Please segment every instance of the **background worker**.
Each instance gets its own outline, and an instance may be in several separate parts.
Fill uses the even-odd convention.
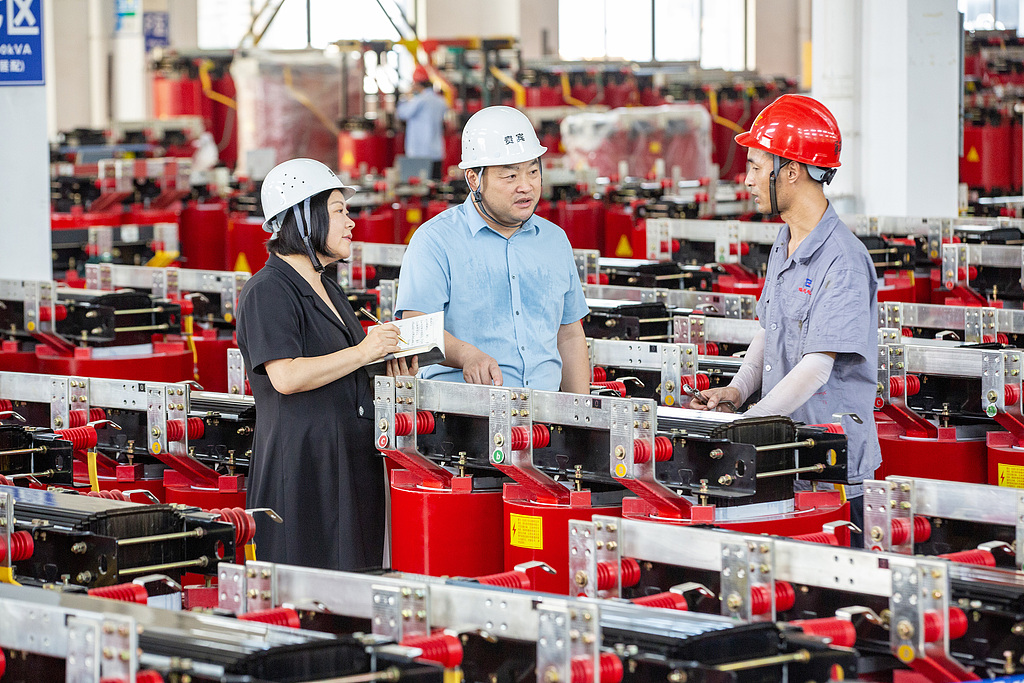
[[[432,164],[431,169],[431,179],[440,180],[442,176],[442,163],[444,156],[444,119],[448,109],[445,99],[434,91],[424,66],[418,65],[414,71],[411,95],[399,102],[395,112],[398,118],[405,122],[405,155],[410,158],[431,160]]]
[[[237,337],[256,404],[256,424],[247,494],[249,507],[271,507],[283,517],[284,524],[259,524],[256,531],[257,553],[260,560],[339,570],[382,566],[385,532],[383,465],[374,447],[374,404],[370,378],[364,367],[398,350],[398,329],[392,323],[371,328],[365,335],[341,286],[323,274],[325,265],[350,256],[353,225],[346,206],[356,189],[345,186],[327,166],[312,159],[294,159],[275,166],[265,178],[261,194],[270,255],[265,266],[244,285],[238,304]],[[389,374],[408,374],[418,369],[393,360],[388,362]]]
[[[446,362],[423,369],[423,378],[588,394],[590,390],[589,357],[581,320],[588,312],[571,246],[562,228],[533,214],[543,190],[540,158],[545,152],[527,116],[513,108],[496,106],[483,109],[470,118],[462,134],[462,163],[471,192],[463,204],[450,208],[422,225],[413,236],[402,263],[396,309],[403,318],[444,310]]]
[[[810,97],[785,94],[762,111],[748,132],[736,136],[737,143],[748,148],[748,169],[745,181],[761,213],[779,214],[785,223],[771,249],[764,288],[756,310],[762,330],[755,336],[741,368],[729,386],[704,392],[709,398],[706,406],[692,401],[691,408],[714,410],[720,400],[732,400],[738,407],[760,387],[763,397],[746,415],[785,415],[808,424],[832,423],[835,414],[854,413],[861,420],[841,419],[848,439],[849,495],[852,522],[862,528],[863,517],[862,480],[869,478],[882,462],[873,417],[877,377],[877,282],[873,263],[864,245],[839,218],[822,191],[840,165],[841,137],[837,122],[825,106]]]

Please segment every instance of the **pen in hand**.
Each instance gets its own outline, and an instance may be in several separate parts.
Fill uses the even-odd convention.
[[[364,306],[358,310],[361,313],[373,322],[377,324],[381,325],[385,324],[374,315],[368,310]],[[398,339],[400,343],[405,344],[409,344],[402,337],[401,335],[398,335]]]

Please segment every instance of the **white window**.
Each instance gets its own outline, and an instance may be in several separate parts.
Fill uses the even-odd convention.
[[[580,0],[559,0],[559,53],[563,60],[624,60],[642,62],[700,61],[702,67],[740,70],[753,67],[748,62],[746,39],[747,0]]]

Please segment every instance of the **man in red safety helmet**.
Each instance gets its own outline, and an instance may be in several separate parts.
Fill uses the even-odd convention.
[[[736,136],[737,143],[748,148],[748,169],[745,181],[761,213],[780,215],[784,223],[771,250],[764,288],[756,309],[762,329],[753,339],[740,370],[727,387],[707,390],[708,404],[691,403],[692,408],[713,410],[725,399],[739,406],[760,388],[762,399],[746,412],[747,416],[784,415],[809,424],[821,424],[840,419],[848,440],[848,489],[852,521],[859,527],[863,517],[861,481],[870,477],[882,461],[873,418],[877,376],[877,284],[874,265],[864,245],[839,218],[824,193],[824,185],[829,183],[840,165],[841,137],[837,122],[826,106],[808,96],[784,95],[760,112],[749,131]]]
[[[413,73],[413,81],[410,95],[401,101],[396,108],[396,116],[405,122],[404,152],[407,158],[429,161],[431,165],[431,179],[440,180],[442,176],[442,163],[444,155],[444,119],[448,110],[448,106],[444,98],[434,91],[427,69],[421,65],[417,65]]]

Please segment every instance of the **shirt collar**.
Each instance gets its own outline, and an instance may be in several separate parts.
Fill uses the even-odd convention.
[[[798,254],[794,254],[794,258],[805,266],[813,257],[816,252],[831,235],[840,222],[839,218],[830,202],[818,223],[812,231],[797,248]],[[787,236],[791,237],[787,226]]]
[[[299,291],[303,296],[312,297],[316,295],[309,283],[288,263],[275,254],[270,254],[265,265],[283,274]]]
[[[474,204],[472,198],[472,193],[469,194],[464,202],[463,207],[470,232],[473,237],[477,235],[481,229],[487,228],[498,234],[497,232],[490,228]],[[535,213],[526,222],[515,234],[532,231],[539,232],[539,222]]]

